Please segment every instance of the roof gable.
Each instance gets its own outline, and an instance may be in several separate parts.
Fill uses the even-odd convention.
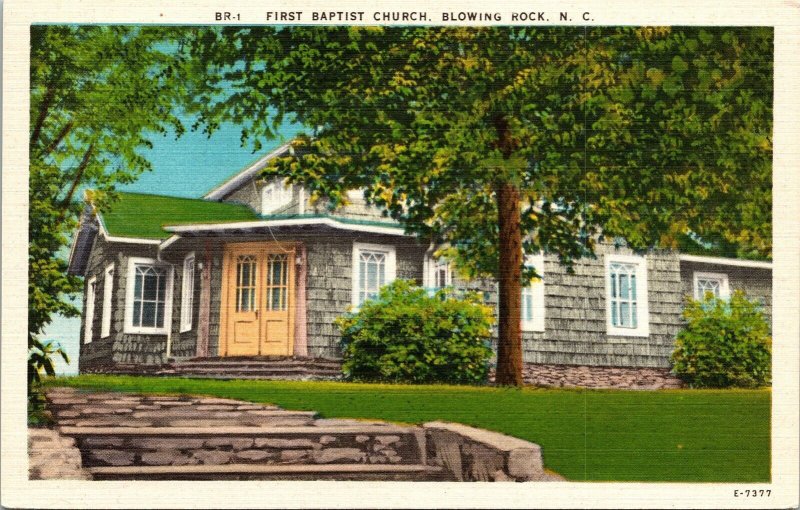
[[[167,239],[171,234],[163,229],[164,225],[207,223],[221,223],[253,220],[259,218],[248,206],[204,200],[145,194],[121,192],[117,201],[108,209],[98,216],[109,236],[143,239]]]
[[[203,198],[209,200],[221,200],[254,178],[266,167],[270,160],[285,155],[290,149],[290,142],[279,147],[265,155],[206,194]]]

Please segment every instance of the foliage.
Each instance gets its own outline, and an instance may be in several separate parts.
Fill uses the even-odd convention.
[[[93,188],[92,202],[103,209],[114,199],[115,185],[129,182],[151,167],[140,151],[151,146],[150,135],[166,135],[170,130],[180,136],[184,129],[176,111],[187,93],[180,74],[189,69],[184,54],[179,51],[179,39],[192,34],[167,28],[119,26],[31,25],[30,109],[28,340],[32,354],[46,356],[52,353],[37,347],[37,339],[56,313],[69,318],[80,314],[69,298],[80,290],[80,279],[67,273],[65,254],[69,233],[75,229],[81,209],[77,196],[82,190]]]
[[[106,391],[206,395],[278,405],[286,409],[317,411],[326,418],[376,419],[415,424],[439,420],[462,423],[499,432],[541,445],[545,467],[575,481],[722,482],[770,482],[770,430],[771,392],[763,390],[671,390],[649,391],[479,387],[471,386],[376,384],[298,381],[180,379],[159,377],[84,375],[54,380],[51,384]]]
[[[480,274],[495,274],[498,257],[497,216],[493,195],[497,181],[511,180],[519,185],[524,199],[520,220],[528,254],[543,249],[557,254],[566,262],[587,253],[597,234],[625,237],[634,247],[677,246],[677,237],[690,231],[708,239],[722,238],[763,256],[770,255],[772,34],[771,28],[683,28],[469,27],[229,27],[201,39],[196,51],[209,65],[209,83],[217,84],[203,94],[201,117],[210,129],[224,119],[243,124],[243,136],[259,148],[261,139],[274,135],[274,125],[288,115],[312,130],[296,141],[296,153],[271,170],[330,199],[332,207],[346,200],[344,189],[366,188],[366,197],[412,229],[451,244],[463,265]],[[509,135],[514,149],[505,154],[500,137]]]
[[[433,295],[409,281],[398,280],[381,289],[379,296],[362,304],[360,310],[338,318],[336,323],[342,331],[343,372],[351,380],[427,383],[437,382],[460,383],[481,383],[486,381],[489,359],[493,353],[489,345],[493,316],[491,308],[482,304],[476,295],[468,295],[460,299],[448,294],[447,290],[439,290]]]
[[[747,299],[741,291],[735,291],[729,300],[719,299],[709,293],[701,300],[690,299],[682,314],[688,324],[678,333],[675,350],[671,357],[674,373],[694,387],[724,388],[729,387],[757,387],[769,384],[771,379],[771,339],[768,325],[758,303]]]
[[[677,247],[689,232],[709,242],[721,241],[750,257],[771,255],[772,29],[761,27],[664,28],[602,27],[346,27],[336,26],[222,27],[197,39],[192,51],[207,67],[200,89],[200,122],[209,132],[225,120],[241,124],[243,141],[251,140],[256,150],[286,116],[309,129],[295,141],[293,156],[278,159],[265,176],[281,175],[310,189],[314,197],[327,197],[331,208],[347,202],[345,190],[364,188],[364,196],[411,231],[447,248],[445,253],[467,274],[496,276],[500,282],[500,338],[498,367],[516,366],[505,358],[521,359],[519,327],[512,327],[512,317],[519,317],[519,283],[535,276],[521,255],[543,251],[556,254],[567,267],[578,257],[592,255],[596,239],[622,237],[637,251],[652,247]]]
[[[27,368],[28,408],[28,417],[29,425],[40,425],[49,421],[44,408],[44,397],[41,392],[42,372],[51,377],[55,376],[53,358],[58,355],[68,364],[70,359],[67,354],[58,344],[51,341],[41,341],[34,337],[29,344],[29,348]]]

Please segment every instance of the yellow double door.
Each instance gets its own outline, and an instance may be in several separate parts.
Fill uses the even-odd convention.
[[[224,253],[222,286],[220,356],[291,355],[293,350],[294,323],[294,272],[295,250],[293,245],[273,243],[236,243],[227,245]]]

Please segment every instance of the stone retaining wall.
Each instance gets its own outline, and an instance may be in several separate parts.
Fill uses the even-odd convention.
[[[443,467],[451,473],[456,481],[548,481],[561,479],[560,477],[544,470],[540,446],[530,442],[495,432],[455,423],[431,422],[424,425],[426,436],[427,460],[429,465]]]
[[[683,387],[683,382],[672,374],[668,368],[643,368],[545,364],[523,363],[523,378],[526,384],[538,386],[634,389],[666,389]],[[494,382],[494,372],[489,378]]]

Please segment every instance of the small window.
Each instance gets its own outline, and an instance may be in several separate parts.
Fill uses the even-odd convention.
[[[88,344],[93,340],[93,327],[95,311],[96,289],[96,276],[92,276],[87,282],[86,295],[86,308],[84,330],[84,343]]]
[[[451,264],[447,259],[441,258],[436,259],[432,257],[428,257],[426,267],[427,267],[424,279],[423,286],[431,292],[434,292],[452,285],[452,275]]]
[[[104,273],[103,290],[102,322],[101,324],[101,338],[105,338],[110,335],[112,315],[113,282],[114,272],[114,264],[110,264],[106,266]]]
[[[715,297],[723,299],[727,299],[730,297],[727,273],[694,272],[693,278],[694,294],[695,299],[703,299],[706,293],[710,293]]]
[[[195,256],[193,252],[185,257],[183,265],[182,280],[181,311],[181,325],[180,332],[190,331],[192,328],[192,323],[194,288],[195,266]]]
[[[172,274],[171,266],[160,264],[150,259],[130,258],[130,263],[128,289],[125,312],[126,310],[125,330],[129,333],[156,334],[166,334],[170,325]]]
[[[268,311],[283,311],[287,310],[288,294],[289,285],[288,284],[289,258],[287,254],[269,254],[267,262],[266,305]]]
[[[534,279],[527,285],[523,286],[521,299],[521,322],[523,331],[545,331],[544,314],[545,314],[544,293],[544,261],[542,255],[534,255],[526,257],[526,266],[535,268],[536,272],[543,278],[539,279]]]
[[[395,250],[393,246],[389,246],[354,243],[353,256],[353,296],[352,303],[357,309],[365,300],[377,298],[381,287],[393,281],[395,277]]]
[[[647,283],[647,269],[645,257],[615,255],[606,257],[607,311],[607,332],[612,335],[631,336],[648,336],[649,332],[648,315]]]
[[[273,182],[262,187],[262,214],[267,214],[278,210],[287,206],[291,203],[293,194],[293,188],[292,184],[286,185],[282,182]]]

